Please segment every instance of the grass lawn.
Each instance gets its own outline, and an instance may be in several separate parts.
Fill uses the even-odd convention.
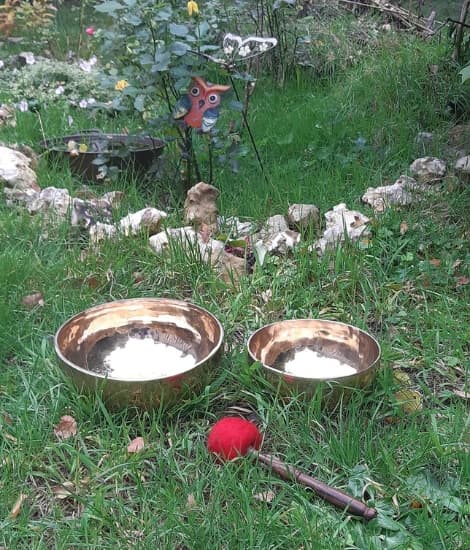
[[[238,285],[227,285],[208,267],[180,252],[157,258],[151,251],[146,235],[107,242],[91,251],[84,235],[64,223],[46,230],[40,217],[8,205],[0,194],[0,497],[0,546],[8,549],[33,548],[292,549],[469,549],[470,479],[468,394],[470,390],[470,188],[452,175],[456,156],[448,138],[455,121],[445,107],[449,98],[461,92],[456,66],[449,65],[451,46],[443,40],[424,40],[391,32],[347,67],[319,77],[302,73],[279,89],[267,76],[259,79],[248,116],[266,173],[264,178],[245,134],[248,152],[236,174],[218,167],[213,182],[220,190],[219,212],[263,222],[269,215],[286,214],[290,203],[314,203],[323,214],[341,201],[371,217],[372,238],[366,246],[351,242],[319,258],[307,249],[316,236],[310,234],[289,257],[270,256]],[[150,411],[109,411],[97,396],[81,396],[60,371],[53,347],[53,334],[68,317],[90,306],[112,300],[148,296],[190,300],[213,312],[225,328],[225,352],[212,381],[203,392],[174,406]],[[332,411],[324,410],[318,397],[281,399],[247,360],[244,344],[250,333],[268,322],[305,317],[331,319],[354,324],[372,333],[382,345],[382,362],[375,385]],[[345,514],[296,484],[283,481],[249,458],[221,466],[209,457],[204,443],[211,424],[237,406],[255,410],[265,435],[263,449],[378,508],[378,518],[366,523]],[[97,126],[106,131],[139,128],[140,121],[127,114],[90,120],[81,110],[57,105],[31,112],[16,112],[16,126],[0,125],[0,141],[5,144],[22,143],[35,147],[42,138]],[[409,207],[376,214],[360,200],[367,187],[393,183],[415,159],[430,154],[448,162],[448,174],[428,197]],[[181,224],[184,195],[168,174],[146,184],[123,173],[115,182],[93,186],[97,195],[115,188],[125,192],[115,219],[148,205],[168,211],[168,227]],[[52,165],[42,156],[37,170],[39,186],[66,187],[73,196],[83,191],[83,184],[64,164]],[[61,440],[53,432],[62,415],[73,415],[79,427],[76,436]],[[44,304],[26,308],[22,298],[35,292],[43,293]],[[136,455],[127,453],[128,442],[142,435],[146,447]],[[413,391],[420,401],[414,411],[402,404],[403,393]],[[418,132],[434,132],[432,143],[416,142]],[[0,59],[20,46],[3,42]],[[20,101],[0,90],[0,103]],[[468,141],[459,148],[470,154]]]

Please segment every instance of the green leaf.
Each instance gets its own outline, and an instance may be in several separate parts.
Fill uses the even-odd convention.
[[[183,42],[179,41],[174,41],[170,46],[170,51],[174,54],[178,56],[181,56],[187,53],[190,48],[191,47],[187,44]]]
[[[403,530],[403,528],[400,524],[389,517],[383,514],[378,513],[380,514],[377,517],[377,524],[381,527],[388,530],[395,531],[399,531]]]
[[[140,56],[139,60],[141,64],[141,65],[145,66],[146,65],[152,65],[154,61],[154,59],[152,55],[148,53],[144,53],[144,54]]]
[[[102,13],[113,16],[114,12],[117,10],[125,9],[126,7],[121,4],[115,0],[109,0],[102,3],[103,4],[98,4],[94,9],[99,12]]]
[[[144,111],[145,100],[145,96],[143,95],[139,95],[135,98],[134,102],[134,106],[137,111],[142,112]]]
[[[206,21],[202,21],[199,23],[198,30],[198,34],[200,38],[204,37],[210,29],[210,26],[208,22]]]
[[[469,64],[460,71],[459,73],[462,77],[462,83],[469,79],[470,79],[470,64]]]
[[[180,37],[184,37],[188,35],[189,31],[188,27],[186,25],[180,24],[170,23],[169,26],[169,30],[172,35]]]
[[[171,55],[170,52],[166,51],[161,53],[157,54],[156,62],[153,66],[152,68],[152,72],[160,72],[168,70],[169,64],[171,59]]]
[[[125,22],[131,25],[136,26],[140,25],[142,22],[142,20],[138,15],[134,14],[128,14],[124,17],[123,18],[124,22]]]

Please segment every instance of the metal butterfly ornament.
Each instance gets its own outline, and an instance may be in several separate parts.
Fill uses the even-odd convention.
[[[230,89],[229,85],[213,84],[205,81],[199,77],[192,77],[192,84],[189,92],[181,97],[176,104],[173,110],[173,119],[178,120],[183,119],[186,124],[192,128],[201,129],[203,133],[208,133],[212,129],[216,122],[219,115],[219,107],[221,100],[221,95]]]

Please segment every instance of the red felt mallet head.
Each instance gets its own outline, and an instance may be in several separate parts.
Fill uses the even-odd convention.
[[[237,417],[226,417],[219,420],[212,428],[209,433],[207,443],[207,447],[210,452],[215,454],[222,460],[232,460],[240,456],[244,456],[248,453],[250,448],[259,449],[262,442],[262,436],[256,425],[245,419]]]

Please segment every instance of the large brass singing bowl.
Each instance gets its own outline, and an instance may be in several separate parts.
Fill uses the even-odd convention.
[[[140,298],[109,302],[86,310],[72,317],[60,327],[55,336],[55,350],[60,360],[61,367],[81,391],[88,393],[100,392],[107,406],[114,409],[131,406],[147,409],[173,403],[186,395],[193,395],[200,391],[214,373],[224,334],[221,324],[212,314],[200,307],[187,302],[162,298]]]
[[[323,400],[333,406],[339,398],[348,398],[353,388],[365,388],[375,377],[379,363],[381,352],[379,344],[371,335],[356,327],[336,321],[313,319],[298,319],[281,321],[262,327],[251,335],[247,343],[248,351],[251,362],[261,362],[265,376],[279,388],[281,395],[296,393],[302,393],[306,396],[311,396],[321,388]],[[352,374],[336,376],[333,369],[331,378],[323,373],[323,377],[319,377],[315,358],[303,365],[302,376],[285,370],[287,362],[300,350],[311,350],[312,357],[319,356],[352,367]]]

